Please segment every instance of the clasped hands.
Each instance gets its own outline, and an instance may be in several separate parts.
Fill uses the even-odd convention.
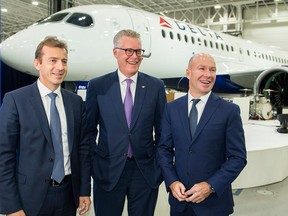
[[[173,196],[179,201],[181,202],[183,201],[195,203],[199,203],[206,199],[212,192],[211,190],[211,186],[206,182],[201,182],[194,185],[193,186],[193,187],[188,190],[186,190],[185,186],[179,181],[174,181],[169,187],[171,191]]]

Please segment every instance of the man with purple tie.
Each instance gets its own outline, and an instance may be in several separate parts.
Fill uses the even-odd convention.
[[[160,127],[162,112],[166,102],[166,98],[164,86],[162,81],[158,79],[138,71],[143,58],[144,51],[141,44],[140,36],[137,32],[130,30],[121,30],[115,35],[113,52],[114,56],[117,60],[118,66],[117,70],[100,77],[92,79],[89,83],[86,98],[86,102],[88,125],[92,150],[92,161],[93,167],[92,174],[94,181],[94,207],[96,216],[105,216],[110,215],[117,216],[121,216],[126,198],[128,202],[128,212],[129,216],[150,216],[154,215],[159,186],[162,181],[161,172],[156,159],[156,150],[160,135]]]

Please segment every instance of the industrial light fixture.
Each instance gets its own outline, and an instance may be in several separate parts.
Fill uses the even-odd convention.
[[[221,5],[215,5],[214,8],[216,9],[220,9],[221,7]]]
[[[9,11],[5,8],[1,8],[1,12],[7,12]]]
[[[37,5],[39,4],[38,1],[32,1],[32,5],[38,6]]]

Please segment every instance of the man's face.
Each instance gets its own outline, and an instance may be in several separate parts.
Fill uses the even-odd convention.
[[[119,69],[126,77],[130,77],[136,74],[138,71],[143,58],[142,56],[137,56],[135,51],[131,56],[126,55],[125,50],[114,48],[113,51],[114,55],[117,60]],[[131,37],[123,36],[120,41],[118,47],[119,48],[125,49],[129,48],[135,50],[140,50],[141,48],[141,43],[139,39]]]
[[[52,91],[53,91],[58,88],[58,87],[63,81],[67,73],[67,54],[66,50],[61,48],[44,46],[42,50],[43,56],[42,54],[41,63],[39,59],[34,59],[34,64],[35,68],[39,71],[39,77],[41,82],[48,88]]]
[[[214,59],[209,55],[205,54],[201,54],[195,58],[190,64],[187,70],[186,71],[186,75],[189,80],[189,88],[190,94],[194,97],[198,98],[201,96],[206,94],[211,91],[214,85],[216,78],[216,65]]]

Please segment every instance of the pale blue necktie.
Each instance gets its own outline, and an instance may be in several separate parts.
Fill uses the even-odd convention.
[[[62,141],[62,137],[61,124],[59,114],[55,103],[55,99],[57,95],[57,94],[52,92],[47,95],[51,98],[50,113],[50,126],[51,134],[54,150],[55,156],[53,170],[51,178],[55,180],[59,183],[62,181],[65,175],[64,168],[63,146]]]
[[[130,88],[130,84],[131,86],[132,80],[130,79],[126,79],[127,86],[126,91],[126,92],[124,100],[124,109],[127,122],[128,128],[130,129],[131,122],[132,118],[133,104],[133,99],[132,94]],[[130,143],[129,144],[128,150],[127,157],[131,158],[133,155],[132,149]]]
[[[192,99],[192,103],[193,102],[189,116],[189,120],[190,128],[191,137],[193,137],[194,134],[197,126],[198,114],[198,110],[197,112],[196,104],[201,100],[199,99]]]

